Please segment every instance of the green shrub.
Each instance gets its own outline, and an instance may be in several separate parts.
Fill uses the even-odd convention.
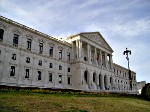
[[[142,94],[143,98],[150,101],[150,83],[148,83],[143,87],[142,92]]]

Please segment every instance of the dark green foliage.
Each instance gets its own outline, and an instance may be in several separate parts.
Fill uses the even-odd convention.
[[[142,92],[142,94],[143,98],[150,101],[150,83],[148,83],[143,87]]]

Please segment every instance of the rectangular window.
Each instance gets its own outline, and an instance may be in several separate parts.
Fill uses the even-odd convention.
[[[10,76],[15,76],[15,66],[11,66],[10,71]]]
[[[38,71],[38,80],[41,80],[41,73],[42,75],[41,71]]]
[[[59,59],[62,59],[62,50],[60,50],[59,53]]]
[[[59,70],[62,70],[62,66],[60,64],[59,66]]]
[[[15,60],[16,60],[16,54],[12,54],[12,59]]]
[[[31,50],[31,46],[32,40],[31,39],[27,39],[27,49],[30,50]]]
[[[43,61],[39,60],[39,66],[42,66],[42,62]]]
[[[49,66],[49,68],[53,68],[53,63],[50,63]]]
[[[70,68],[68,68],[68,72],[70,72]]]
[[[0,41],[4,40],[3,39],[4,30],[2,29],[0,29]]]
[[[59,75],[59,83],[62,83],[62,75]]]
[[[69,61],[70,59],[70,53],[67,53],[68,59]]]
[[[18,41],[19,35],[15,34],[14,33],[13,44],[14,46],[18,46]]]
[[[49,81],[52,82],[52,73],[49,73]]]
[[[39,53],[42,54],[43,50],[43,43],[39,43]]]
[[[28,57],[26,57],[26,62],[29,63],[30,63],[30,58]]]
[[[68,84],[71,84],[71,79],[72,78],[68,77]]]
[[[50,47],[49,52],[49,56],[51,56],[52,58],[53,54],[53,47]]]
[[[29,78],[29,69],[24,70],[26,71],[26,73],[25,78]]]

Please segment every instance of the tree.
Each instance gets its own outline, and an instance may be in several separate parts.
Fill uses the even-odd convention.
[[[145,99],[150,101],[150,83],[148,83],[143,87],[142,92],[142,97]]]

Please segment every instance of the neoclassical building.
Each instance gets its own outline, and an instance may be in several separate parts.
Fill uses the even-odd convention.
[[[59,39],[49,36],[38,31],[21,24],[14,21],[1,16],[0,19],[0,85],[14,86],[25,87],[53,88],[64,89],[70,89],[86,91],[102,92],[105,91],[111,92],[115,92],[136,93],[137,91],[136,73],[127,69],[117,64],[113,63],[113,50],[103,37],[99,32],[85,32],[73,35],[64,39]]]

